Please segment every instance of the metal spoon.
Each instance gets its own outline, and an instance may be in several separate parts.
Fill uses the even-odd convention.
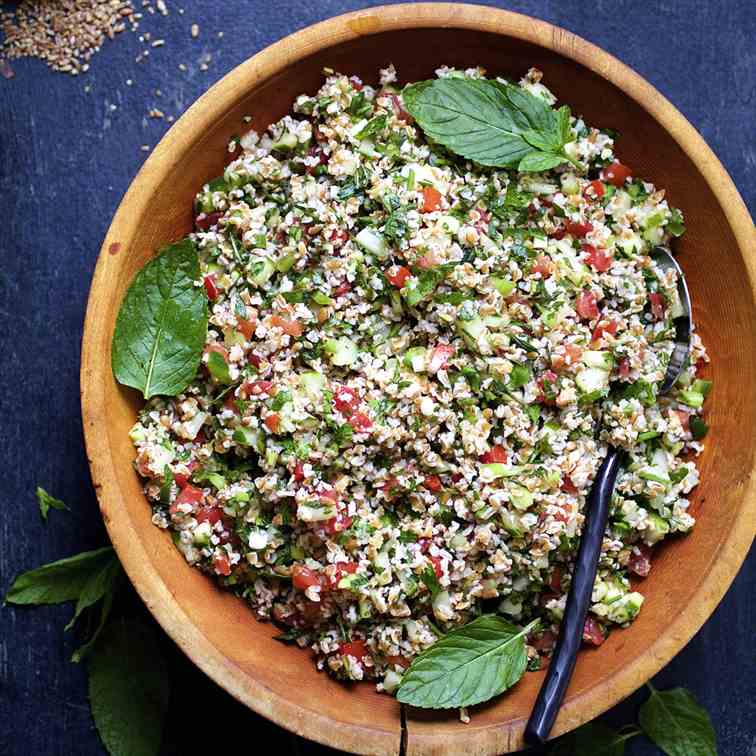
[[[583,531],[558,639],[548,670],[525,730],[525,741],[532,745],[542,744],[547,740],[573,673],[597,571],[601,546],[606,528],[610,503],[622,460],[623,451],[611,446],[597,473],[587,501]],[[682,314],[673,320],[676,330],[674,347],[659,394],[666,393],[672,388],[688,359],[692,326],[692,312],[689,294],[682,270],[667,248],[655,247],[650,256],[663,272],[673,269],[677,272],[678,292]]]

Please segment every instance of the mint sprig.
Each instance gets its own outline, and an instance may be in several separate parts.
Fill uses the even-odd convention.
[[[419,707],[439,709],[469,706],[486,701],[513,686],[524,674],[528,662],[524,637],[536,627],[538,620],[524,628],[517,627],[495,615],[484,615],[471,622],[450,632],[416,657],[403,677],[396,694],[400,702]]]
[[[570,125],[570,110],[565,106],[555,111],[542,99],[519,87],[493,80],[453,77],[424,81],[409,85],[401,92],[404,105],[428,138],[444,146],[452,152],[484,166],[504,168],[516,168],[521,172],[544,171],[571,160],[564,150],[564,145],[574,139]]]

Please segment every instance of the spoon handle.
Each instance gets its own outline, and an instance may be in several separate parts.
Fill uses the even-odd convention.
[[[622,452],[610,446],[607,454],[598,471],[587,501],[583,531],[557,643],[543,683],[525,730],[525,741],[531,745],[543,744],[547,739],[559,710],[574,669],[577,655],[582,639],[584,625],[597,571],[599,557],[608,517],[609,506],[620,466]]]

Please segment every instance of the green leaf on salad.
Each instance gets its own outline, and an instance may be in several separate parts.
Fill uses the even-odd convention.
[[[196,285],[201,275],[196,247],[191,240],[186,239],[162,249],[159,254],[142,268],[131,284],[121,305],[112,342],[112,367],[114,375],[120,383],[140,390],[146,399],[156,395],[174,396],[183,391],[196,375],[205,342],[207,328],[208,308],[206,294]]]
[[[402,96],[405,107],[428,137],[457,154],[485,166],[517,168],[522,172],[546,170],[568,160],[562,151],[565,143],[571,139],[568,110],[555,111],[543,100],[518,87],[492,80],[453,77],[415,83],[404,88]]]
[[[495,615],[483,615],[475,620],[450,632],[416,657],[404,675],[397,691],[397,698],[400,702],[423,708],[453,708],[473,705],[490,699],[513,686],[524,674],[527,663],[525,636],[537,626],[537,621],[524,628],[519,628]]]
[[[639,721],[644,733],[668,756],[717,756],[716,736],[707,713],[697,702],[688,689],[676,688],[665,691],[657,691],[649,685],[651,696],[640,708]]]
[[[40,514],[43,520],[46,521],[48,516],[49,510],[52,509],[63,511],[69,509],[64,502],[52,496],[48,493],[43,488],[38,486],[36,490],[36,495],[38,502]]]
[[[168,709],[170,690],[167,667],[161,652],[157,635],[150,625],[138,620],[122,620],[108,624],[89,657],[89,694],[92,713],[100,738],[111,756],[156,756],[160,751],[165,717]]]

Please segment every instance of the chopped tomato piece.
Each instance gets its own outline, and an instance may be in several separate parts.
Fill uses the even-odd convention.
[[[278,413],[271,413],[264,418],[264,422],[267,428],[273,433],[277,433],[279,428],[280,420]]]
[[[187,484],[190,477],[193,471],[197,466],[197,462],[194,460],[192,460],[186,464],[189,472],[187,473],[174,473],[174,479],[176,483],[179,488],[184,488]]]
[[[331,578],[331,585],[332,589],[336,589],[341,579],[347,575],[356,573],[358,566],[356,562],[336,562],[335,569],[333,575]]]
[[[422,486],[431,492],[436,493],[441,490],[443,486],[440,479],[437,475],[425,476]]]
[[[249,361],[254,367],[259,369],[261,365],[263,360],[260,356],[255,354],[251,354],[248,358]]]
[[[202,490],[194,486],[188,484],[183,487],[170,507],[170,513],[175,514],[179,512],[179,506],[187,504],[191,506],[192,511],[195,511],[204,498]]]
[[[329,240],[333,243],[334,248],[338,249],[344,246],[344,245],[349,239],[349,234],[347,230],[341,229],[336,229],[332,231]]]
[[[414,118],[404,109],[400,99],[396,94],[391,94],[393,109],[397,118],[405,123],[410,124],[414,123]]]
[[[344,295],[351,291],[351,284],[346,280],[340,284],[333,290],[334,296],[339,297]]]
[[[562,370],[566,367],[576,365],[579,361],[582,355],[582,348],[574,344],[567,344],[562,347],[557,348],[552,354],[551,359],[551,365],[553,369],[558,371]]]
[[[322,586],[320,574],[306,566],[298,563],[292,567],[292,581],[293,585],[297,590],[304,591],[313,586]]]
[[[561,585],[562,573],[561,568],[557,567],[552,571],[552,574],[549,583],[550,588],[556,593],[561,593]]]
[[[579,493],[578,488],[574,484],[572,480],[569,476],[564,476],[560,487],[562,491],[573,495]]]
[[[590,198],[594,197],[599,199],[603,197],[605,193],[605,187],[602,181],[598,180],[594,180],[587,186],[583,193],[586,198]]]
[[[651,549],[644,544],[640,544],[634,547],[628,562],[628,570],[633,573],[641,577],[645,577],[649,574],[651,567]]]
[[[441,193],[436,188],[431,186],[432,187],[423,187],[422,194],[423,192],[423,203],[420,211],[424,213],[433,212],[439,210],[441,206]]]
[[[349,423],[356,432],[366,432],[372,428],[372,421],[365,413],[359,412],[355,412],[349,419]]]
[[[656,292],[651,292],[648,297],[652,314],[655,320],[659,321],[664,318],[665,310],[665,304],[661,295]]]
[[[596,620],[589,616],[586,619],[583,632],[583,640],[595,646],[599,646],[605,641],[605,636],[601,626]]]
[[[612,257],[605,249],[597,248],[592,245],[587,244],[583,244],[582,249],[586,256],[585,258],[589,265],[599,272],[605,272],[610,268],[613,261]]]
[[[532,269],[532,273],[539,273],[544,278],[549,276],[553,270],[553,264],[550,258],[545,255],[539,255],[536,259],[535,263]]]
[[[295,320],[289,320],[276,315],[271,315],[270,322],[271,326],[279,327],[287,334],[295,338],[301,336],[303,330],[301,324]]]
[[[420,549],[421,553],[425,554],[430,546],[431,540],[427,538],[420,538],[417,543]]]
[[[337,410],[346,417],[350,417],[355,411],[360,404],[360,399],[358,393],[354,389],[344,386],[337,387],[334,397],[334,404]]]
[[[590,222],[571,221],[567,220],[564,227],[566,232],[576,238],[583,238],[594,229]]]
[[[349,80],[353,88],[357,91],[361,91],[363,88],[363,84],[356,76],[352,76]]]
[[[304,476],[303,463],[300,461],[298,461],[295,466],[293,472],[293,476],[296,481],[300,482],[304,480]]]
[[[620,379],[625,380],[630,376],[631,368],[629,360],[626,358],[622,358],[618,365],[618,372]]]
[[[484,463],[506,463],[508,458],[507,450],[502,445],[494,445],[491,449],[480,456],[480,461]]]
[[[246,396],[252,396],[273,395],[275,392],[273,382],[265,380],[257,380],[253,381],[246,381],[242,386],[242,393]]]
[[[589,321],[598,318],[599,314],[596,297],[591,291],[583,290],[578,296],[576,302],[576,311],[581,318]]]
[[[364,640],[357,640],[340,644],[339,650],[342,655],[348,655],[353,657],[360,661],[369,653],[366,644]]]
[[[428,555],[428,558],[431,562],[433,566],[434,571],[437,577],[441,577],[443,573],[442,561],[440,557],[432,555]]]
[[[391,266],[386,273],[386,277],[391,284],[397,288],[402,288],[413,273],[405,266]]]
[[[614,320],[600,321],[594,330],[592,337],[592,342],[598,342],[602,340],[605,334],[616,335],[618,327],[618,323]]]
[[[566,233],[565,227],[560,226],[548,235],[554,239],[559,240],[563,239]]]
[[[222,212],[212,212],[214,213],[204,214],[196,218],[195,219],[195,225],[199,230],[206,231],[217,224],[223,214]]]
[[[218,522],[222,520],[222,511],[219,507],[212,505],[211,506],[203,505],[196,514],[196,519],[198,523],[207,522],[214,526]]]
[[[336,489],[331,487],[319,492],[318,494],[321,499],[335,503],[339,502],[339,493]]]
[[[237,320],[237,329],[248,341],[252,339],[256,328],[256,322],[240,317]]]
[[[214,556],[213,567],[216,574],[226,576],[230,575],[231,571],[230,563],[227,555],[222,553]]]
[[[446,368],[448,365],[448,361],[455,353],[455,349],[453,346],[445,344],[437,344],[433,350],[427,368],[429,373],[434,373]]]
[[[403,656],[399,655],[387,655],[386,659],[389,664],[406,668],[410,665],[410,661]]]
[[[324,534],[332,536],[349,528],[353,521],[352,517],[339,513],[334,517],[322,522],[320,530],[321,530],[321,535]]]
[[[218,290],[215,281],[215,275],[208,275],[204,277],[204,287],[208,298],[211,302],[215,300],[218,296]]]
[[[540,391],[537,401],[543,404],[551,405],[555,404],[558,391],[558,376],[550,370],[546,370],[537,381],[537,385]]]
[[[602,170],[601,175],[602,180],[613,185],[618,188],[623,186],[628,178],[632,177],[632,170],[618,161],[614,161],[614,162]]]

